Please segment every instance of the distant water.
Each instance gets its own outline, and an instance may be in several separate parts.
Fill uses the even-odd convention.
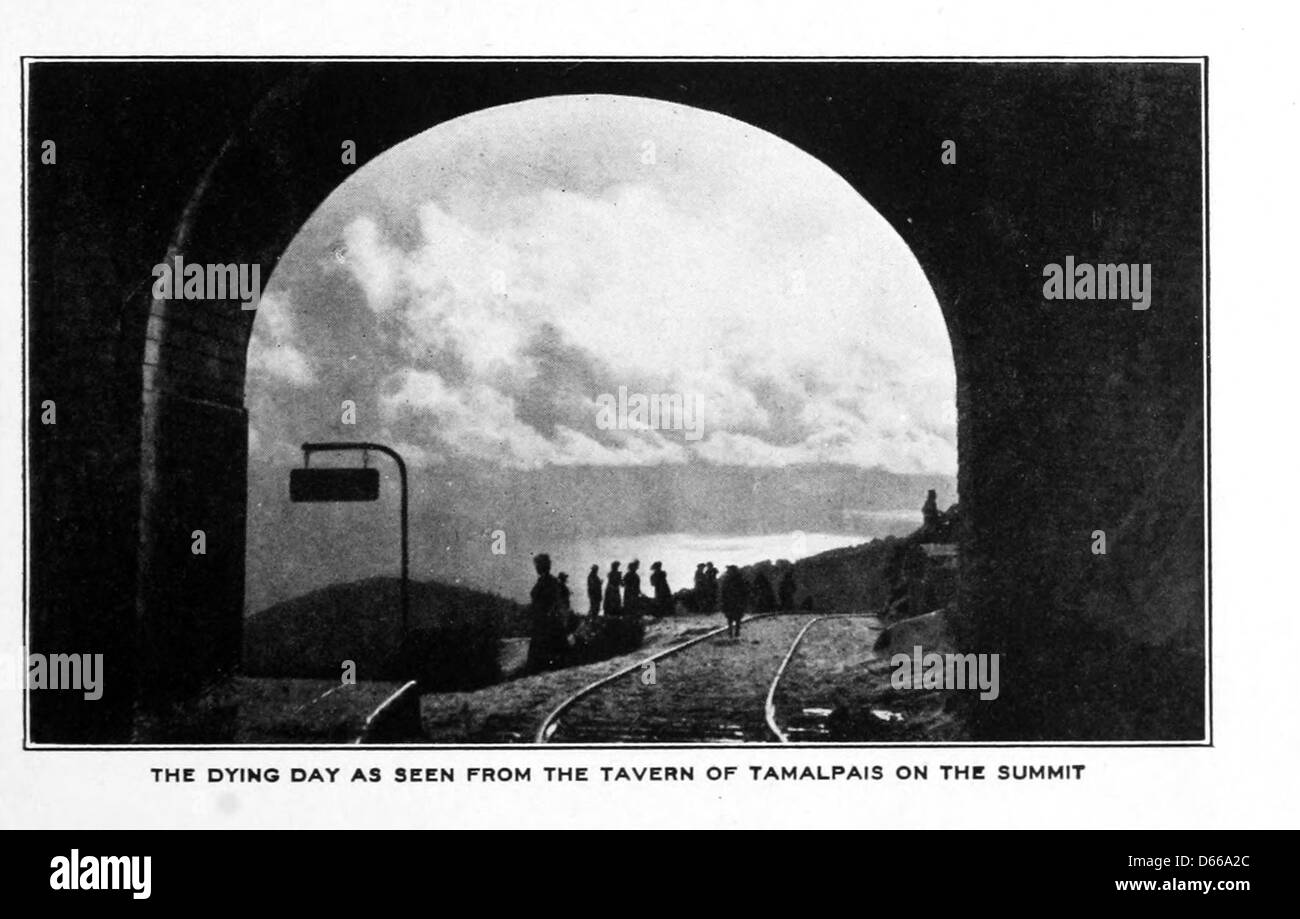
[[[620,560],[623,571],[633,558],[641,559],[642,591],[650,593],[650,564],[662,561],[673,591],[692,586],[695,565],[711,560],[720,571],[730,564],[745,566],[769,560],[796,560],[838,548],[862,544],[877,538],[913,532],[921,523],[920,511],[864,511],[853,516],[853,533],[791,532],[738,536],[689,533],[672,533],[598,537],[574,540],[508,536],[506,553],[493,553],[486,537],[475,542],[446,541],[457,552],[439,556],[436,547],[416,541],[412,548],[411,578],[421,581],[433,580],[488,591],[526,604],[536,578],[530,557],[541,550],[551,554],[554,573],[567,572],[576,608],[585,608],[586,578],[590,566],[597,563],[603,581],[611,561]],[[396,534],[389,534],[387,545],[374,540],[359,547],[355,539],[327,539],[311,546],[250,546],[250,584],[259,583],[263,589],[249,592],[248,614],[311,590],[370,577],[398,574]],[[251,576],[259,564],[260,578]]]
[[[575,607],[585,608],[586,576],[592,564],[598,564],[601,578],[605,578],[611,561],[618,559],[624,572],[632,558],[640,559],[643,593],[650,593],[650,566],[655,561],[661,561],[673,591],[692,586],[695,567],[698,563],[711,561],[720,571],[730,564],[745,566],[769,560],[796,560],[838,548],[862,544],[889,532],[906,534],[920,524],[920,513],[895,514],[894,527],[882,520],[882,531],[871,534],[808,533],[729,536],[682,533],[652,534],[628,537],[604,537],[556,543],[549,549],[555,573],[568,572]],[[517,576],[512,571],[507,595],[525,600],[535,577],[531,571],[520,571]]]

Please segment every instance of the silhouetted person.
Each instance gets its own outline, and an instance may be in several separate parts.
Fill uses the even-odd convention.
[[[575,617],[571,604],[571,591],[567,583],[568,575],[562,571],[557,577],[559,592],[559,601],[558,608],[560,615],[560,621],[563,623],[566,635],[576,626]]]
[[[634,560],[629,563],[627,571],[623,577],[623,609],[625,613],[632,615],[640,615],[642,611],[642,597],[640,587],[639,560]]]
[[[651,564],[650,582],[653,588],[655,615],[659,617],[663,617],[673,614],[674,602],[666,574],[663,570],[661,562],[657,561]]]
[[[601,607],[602,587],[602,581],[598,572],[598,565],[592,565],[587,580],[587,590],[589,602],[589,615],[594,616],[598,615]]]
[[[760,614],[773,612],[776,607],[776,598],[770,582],[765,573],[760,570],[755,576],[752,588],[752,599],[753,611]]]
[[[609,616],[617,616],[622,614],[622,604],[620,590],[622,583],[622,575],[619,570],[621,562],[615,561],[611,565],[606,580],[604,598],[604,615]]]
[[[729,637],[738,638],[740,634],[740,626],[745,610],[748,590],[743,576],[735,565],[728,565],[720,583],[720,602],[722,611],[727,620]]]
[[[698,563],[694,574],[693,591],[693,607],[696,612],[707,612],[707,576],[704,563]]]
[[[718,608],[719,592],[719,573],[711,561],[706,564],[706,579],[705,603],[704,612],[713,612]]]
[[[922,509],[924,530],[929,531],[933,530],[937,525],[939,517],[939,513],[937,505],[937,497],[935,489],[930,489]]]
[[[562,571],[557,577],[559,589],[559,608],[565,614],[571,611],[571,591],[567,583],[568,575]]]
[[[795,607],[796,584],[793,575],[793,568],[787,568],[784,572],[778,586],[779,602],[780,611],[793,611]]]
[[[531,592],[530,625],[530,637],[527,666],[529,670],[537,671],[558,666],[562,661],[567,646],[565,639],[566,631],[560,606],[562,597],[561,584],[551,573],[551,558],[543,552],[533,559],[538,578]]]

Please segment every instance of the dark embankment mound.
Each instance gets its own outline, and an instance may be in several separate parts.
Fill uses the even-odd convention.
[[[889,621],[930,612],[952,604],[956,593],[956,569],[926,555],[924,544],[955,544],[959,525],[959,505],[955,505],[909,535],[879,538],[867,543],[823,552],[794,562],[795,608],[816,613],[874,613]],[[747,583],[752,585],[761,572],[775,589],[792,563],[784,560],[764,562],[742,568]]]
[[[382,577],[326,587],[272,606],[248,618],[244,623],[243,668],[247,675],[341,679],[345,672],[345,661],[353,661],[357,680],[403,680],[417,675],[428,689],[465,689],[489,684],[499,678],[498,660],[501,637],[526,634],[526,609],[510,600],[466,588],[431,582],[410,583],[411,661],[403,663],[401,645],[400,582],[398,578]]]

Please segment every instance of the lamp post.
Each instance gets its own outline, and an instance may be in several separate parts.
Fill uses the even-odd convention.
[[[409,570],[407,473],[405,463],[395,450],[380,444],[364,442],[303,443],[304,468],[291,470],[290,481],[291,501],[298,502],[372,501],[378,498],[378,472],[367,467],[359,469],[310,469],[310,457],[315,452],[378,452],[391,457],[395,461],[399,474],[400,486],[401,568],[400,593],[401,621],[403,653],[407,650],[409,635]]]

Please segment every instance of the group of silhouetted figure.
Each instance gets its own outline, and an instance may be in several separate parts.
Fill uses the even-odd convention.
[[[652,563],[649,581],[652,593],[648,596],[642,592],[639,559],[628,563],[626,571],[620,571],[621,563],[617,561],[612,562],[605,581],[601,579],[598,565],[591,565],[587,580],[587,588],[590,616],[648,615],[658,617],[672,615],[675,610],[675,601],[660,561]]]
[[[588,617],[649,616],[659,618],[673,615],[679,602],[689,612],[706,613],[721,612],[726,619],[729,637],[739,638],[741,622],[747,612],[758,614],[795,610],[796,585],[791,567],[786,567],[775,592],[766,574],[760,569],[749,584],[738,566],[729,564],[721,575],[711,561],[696,565],[693,588],[674,597],[660,561],[651,564],[649,596],[642,591],[639,560],[634,559],[621,571],[621,561],[613,561],[602,581],[598,565],[592,565],[587,576]],[[530,670],[552,666],[562,659],[579,619],[573,610],[567,572],[552,576],[550,556],[544,553],[533,558],[538,578],[531,592],[531,635],[529,653]]]

